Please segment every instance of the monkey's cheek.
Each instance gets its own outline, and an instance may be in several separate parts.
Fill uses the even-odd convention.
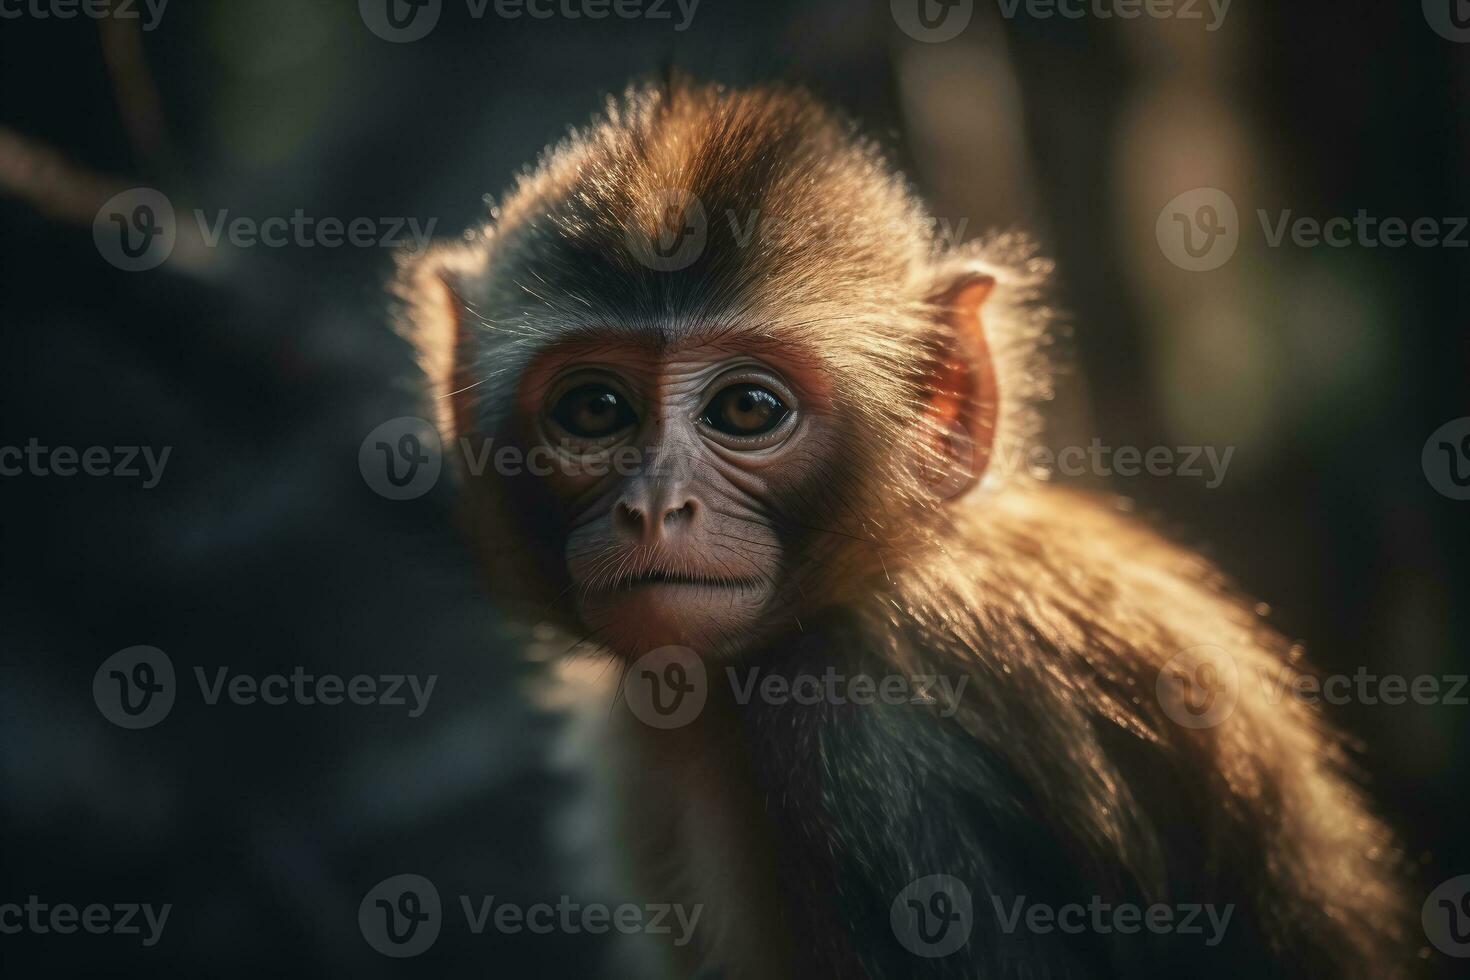
[[[732,588],[674,584],[652,584],[624,590],[589,594],[578,603],[583,623],[605,643],[622,655],[635,657],[664,645],[687,646],[704,656],[736,651],[754,639],[771,594],[768,588],[746,587]]]

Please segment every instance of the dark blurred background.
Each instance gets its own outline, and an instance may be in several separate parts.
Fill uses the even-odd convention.
[[[92,241],[93,215],[111,193],[140,185],[163,190],[180,213],[434,219],[438,236],[457,236],[543,147],[598,110],[605,95],[667,63],[721,82],[799,81],[858,118],[910,174],[941,220],[968,238],[992,228],[1027,230],[1059,264],[1053,296],[1067,323],[1049,439],[1053,444],[1235,447],[1222,483],[1178,476],[1095,479],[1219,562],[1324,671],[1451,675],[1467,672],[1467,503],[1438,493],[1420,459],[1432,431],[1470,413],[1470,251],[1445,247],[1270,247],[1255,213],[1449,219],[1470,214],[1470,47],[1436,33],[1420,3],[1236,2],[1215,31],[1205,21],[1038,18],[981,0],[960,35],[936,44],[911,38],[887,2],[701,0],[689,22],[673,3],[667,19],[474,18],[452,0],[427,38],[395,44],[375,35],[351,1],[173,2],[157,22],[36,17],[0,18],[0,434],[3,445],[172,447],[163,479],[0,477],[0,901],[173,903],[163,940],[151,949],[122,936],[0,936],[0,971],[9,976],[456,974],[591,976],[605,939],[445,931],[432,950],[408,962],[379,957],[358,932],[357,903],[387,875],[422,873],[446,896],[491,894],[526,905],[576,891],[551,846],[572,781],[546,756],[555,721],[526,705],[532,675],[449,525],[447,486],[409,503],[384,499],[359,474],[358,447],[375,425],[419,410],[409,349],[389,330],[383,291],[394,261],[387,248],[198,248],[184,237],[163,268],[133,273],[109,265]],[[1421,891],[1470,869],[1470,706],[1351,704],[1328,712],[1357,739],[1373,793],[1422,868]],[[193,667],[234,671],[439,674],[430,709],[205,706],[193,686]],[[107,722],[90,696],[93,674],[111,653],[140,643],[168,652],[184,689],[169,718],[131,732]],[[1154,235],[1161,210],[1180,193],[1222,188],[1240,209],[1240,248],[1220,269],[1190,273],[1172,264]]]

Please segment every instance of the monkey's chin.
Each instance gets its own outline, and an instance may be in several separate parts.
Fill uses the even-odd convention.
[[[664,582],[643,584],[606,591],[591,592],[579,601],[580,618],[597,640],[623,657],[635,658],[657,648],[674,645],[687,647],[703,657],[729,656],[740,651],[753,642],[771,596],[770,586],[753,584],[724,585]]]

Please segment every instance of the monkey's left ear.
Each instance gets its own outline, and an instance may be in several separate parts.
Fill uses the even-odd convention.
[[[993,276],[967,269],[946,280],[929,299],[939,322],[933,354],[926,365],[921,385],[924,395],[924,437],[926,458],[921,471],[929,488],[943,499],[954,499],[975,485],[984,473],[994,445],[999,405],[996,373],[984,330],[981,308],[996,286]]]
[[[472,252],[452,245],[437,245],[426,253],[402,261],[395,289],[404,305],[399,330],[413,346],[427,383],[429,399],[440,436],[447,444],[468,430],[468,399],[454,397],[471,387],[463,357],[465,346],[463,314],[464,304],[458,293],[459,281],[473,259]]]

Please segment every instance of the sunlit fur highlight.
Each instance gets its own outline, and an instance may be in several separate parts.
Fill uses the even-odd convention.
[[[912,371],[944,337],[930,299],[957,276],[980,272],[999,280],[982,316],[999,381],[999,445],[1016,446],[1033,437],[1051,383],[1042,354],[1050,313],[1040,296],[1049,268],[1022,239],[1002,237],[951,249],[935,240],[926,211],[873,146],[803,93],[774,88],[736,92],[679,81],[631,89],[526,172],[477,234],[405,264],[398,284],[404,330],[416,345],[446,437],[502,427],[516,379],[533,353],[577,330],[653,332],[695,322],[738,345],[744,337],[795,345],[822,360],[852,434],[848,471],[821,503],[828,521],[788,574],[794,584],[771,642],[840,609],[899,672],[966,672],[972,677],[957,716],[970,737],[1022,775],[1058,836],[1106,876],[1120,876],[1158,900],[1205,900],[1212,887],[1239,896],[1283,957],[1343,976],[1388,977],[1402,972],[1403,916],[1392,840],[1366,809],[1339,740],[1303,703],[1267,693],[1295,676],[1299,658],[1203,558],[1162,538],[1106,502],[995,468],[961,501],[935,501],[914,474],[924,395]],[[1225,647],[1241,669],[1237,707],[1219,727],[1190,731],[1169,720],[1154,693],[1160,669],[1175,654],[1202,645]],[[659,195],[671,187],[695,193],[710,213],[711,255],[688,272],[650,272],[619,244],[630,234],[656,231]],[[518,540],[502,500],[472,487],[467,509],[501,594],[525,597],[527,577],[507,543]],[[716,238],[730,207],[745,221],[752,207],[783,220],[757,245],[741,249]],[[876,847],[860,826],[833,847]]]

